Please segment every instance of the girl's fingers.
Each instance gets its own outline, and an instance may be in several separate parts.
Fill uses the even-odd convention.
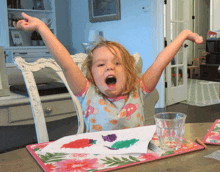
[[[19,20],[19,21],[14,24],[16,25],[14,25],[16,29],[20,29],[27,30],[27,27],[26,29],[25,24],[28,24],[23,20]]]
[[[22,12],[22,17],[27,21],[32,17],[26,14],[27,13]]]
[[[21,27],[22,21],[23,20],[19,20],[16,24],[18,28]]]
[[[33,18],[32,17],[24,13],[22,13],[22,17],[25,19],[21,20],[17,21],[18,22],[13,21],[13,24],[15,28],[20,30],[31,31],[35,30],[34,27],[33,22],[35,21],[31,19]]]
[[[203,41],[203,37],[198,35],[197,33],[194,33],[190,34],[188,38],[190,38],[188,39],[196,43],[197,44],[201,44]]]
[[[16,29],[21,29],[18,24],[18,22],[13,21],[13,24]]]
[[[197,44],[201,44],[203,41],[203,37],[198,35],[197,33],[197,36],[195,40],[195,41]]]
[[[197,33],[197,37],[199,40],[203,40],[203,37],[198,35]]]

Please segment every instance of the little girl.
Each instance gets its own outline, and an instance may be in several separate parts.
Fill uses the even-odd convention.
[[[73,93],[77,96],[80,101],[82,106],[84,119],[86,124],[87,132],[101,131],[118,129],[122,129],[134,127],[143,126],[145,121],[143,112],[143,101],[155,88],[164,69],[174,57],[186,39],[199,44],[203,43],[203,38],[194,33],[189,30],[182,31],[175,40],[171,43],[161,52],[159,54],[155,61],[141,77],[141,79],[137,74],[138,70],[134,59],[124,47],[118,43],[109,41],[102,41],[93,48],[89,54],[83,65],[86,74],[86,78],[82,72],[74,62],[66,49],[57,39],[45,24],[40,20],[22,13],[24,19],[14,23],[15,29],[22,29],[26,31],[38,31],[51,54],[56,61],[61,67],[69,85]]]

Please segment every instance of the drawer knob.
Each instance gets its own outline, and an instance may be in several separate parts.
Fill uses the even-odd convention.
[[[52,112],[52,108],[50,107],[46,107],[45,110],[46,113],[48,113]]]

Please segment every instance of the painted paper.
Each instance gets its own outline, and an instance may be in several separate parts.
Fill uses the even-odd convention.
[[[156,129],[155,124],[150,126],[138,127],[137,128],[117,130],[105,131],[89,133],[79,134],[78,135],[66,136],[50,144],[41,150],[42,152],[59,153],[77,153],[100,154],[115,154],[138,153],[147,153],[147,150],[149,142],[152,138],[154,134]]]

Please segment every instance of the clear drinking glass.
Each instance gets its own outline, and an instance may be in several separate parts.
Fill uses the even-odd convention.
[[[160,145],[160,148],[167,151],[173,151],[177,150],[181,147],[182,139],[184,134],[185,128],[185,123],[186,115],[182,113],[174,112],[164,112],[154,115],[156,126],[156,130],[158,137]]]

